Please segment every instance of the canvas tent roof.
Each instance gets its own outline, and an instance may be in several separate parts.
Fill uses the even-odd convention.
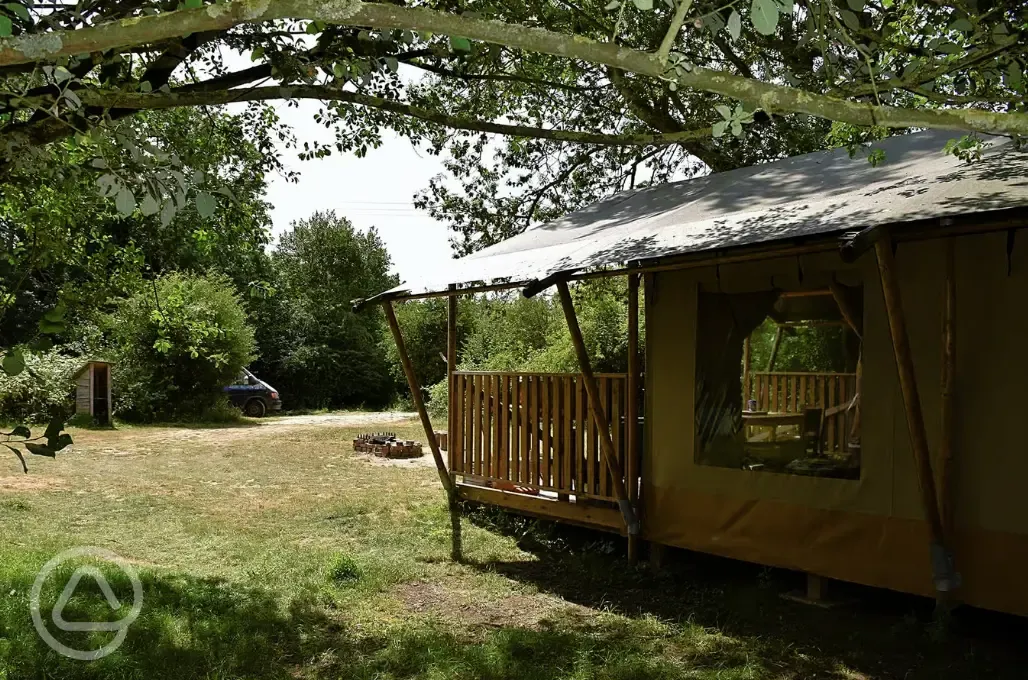
[[[880,225],[1028,206],[1028,151],[1018,151],[1011,139],[990,137],[981,161],[970,165],[941,150],[957,133],[931,131],[890,138],[874,145],[885,151],[885,162],[874,168],[861,153],[852,159],[845,149],[811,153],[770,163],[617,194],[556,221],[532,227],[517,236],[457,260],[442,260],[425,276],[407,280],[384,295],[415,295],[445,292],[449,284],[461,286],[502,282],[527,283],[560,273],[686,254],[823,236]]]

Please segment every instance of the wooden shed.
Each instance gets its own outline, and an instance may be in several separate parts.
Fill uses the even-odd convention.
[[[456,296],[517,286],[530,296],[556,286],[582,369],[574,374],[451,372],[448,458],[434,447],[439,472],[452,501],[466,499],[626,534],[631,560],[643,545],[676,546],[838,579],[1028,615],[1028,493],[1028,448],[1021,427],[1028,365],[1023,348],[1028,329],[1028,154],[1007,139],[989,138],[981,161],[970,165],[941,151],[952,134],[928,132],[883,140],[886,163],[878,167],[838,149],[616,195],[601,203],[468,256],[359,304],[383,304],[420,412],[424,408],[392,306],[396,301],[444,295],[450,298],[449,366],[456,366]],[[576,279],[628,276],[629,371],[625,374],[593,375],[568,288]],[[787,366],[775,361],[798,334],[805,344]],[[645,305],[646,347],[639,347],[639,305]]]
[[[110,425],[112,421],[111,376],[111,362],[96,360],[89,360],[75,375],[76,390],[75,395],[75,414],[88,414],[98,425]]]

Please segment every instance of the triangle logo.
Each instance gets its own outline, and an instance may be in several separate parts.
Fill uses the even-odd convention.
[[[114,593],[109,583],[100,570],[92,566],[80,566],[73,574],[65,586],[52,611],[52,618],[55,625],[61,630],[71,632],[94,631],[118,631],[126,625],[121,621],[111,622],[78,622],[65,620],[63,614],[64,608],[73,595],[83,577],[88,576],[94,580],[104,596],[112,611],[118,611],[122,605]]]

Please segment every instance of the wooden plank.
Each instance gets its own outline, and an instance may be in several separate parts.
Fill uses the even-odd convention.
[[[780,380],[778,375],[771,375],[771,389],[770,406],[769,411],[776,412],[781,410],[780,406],[779,391],[779,382]]]
[[[596,438],[597,434],[596,430],[597,424],[595,420],[594,413],[590,404],[593,396],[586,394],[586,425],[585,430],[587,439],[586,444],[587,457],[586,458],[586,492],[592,494],[598,494],[598,486],[596,476],[596,460],[598,456],[596,444]]]
[[[760,376],[761,382],[761,394],[760,401],[758,405],[758,409],[763,410],[770,410],[769,401],[769,388],[770,376],[766,375]]]
[[[530,441],[528,425],[530,419],[528,410],[530,381],[529,376],[523,376],[520,381],[519,392],[520,445],[519,453],[520,457],[519,464],[519,482],[526,485],[529,481],[529,451]]]
[[[956,281],[954,243],[952,237],[944,243],[944,274],[945,278],[943,299],[942,360],[940,381],[941,401],[941,433],[939,454],[939,511],[944,535],[952,542],[954,523],[953,480],[955,392],[954,388],[956,363]]]
[[[464,500],[502,507],[536,517],[578,524],[585,526],[619,533],[623,533],[624,522],[619,511],[609,506],[586,505],[582,503],[559,501],[554,498],[514,493],[499,490],[461,484],[458,488],[460,497]]]
[[[473,433],[473,473],[479,476],[483,476],[483,456],[482,445],[483,441],[482,422],[483,408],[482,404],[483,384],[484,376],[480,375],[476,375],[473,379],[473,396],[474,410]]]
[[[562,469],[560,476],[560,488],[568,492],[572,491],[572,459],[575,449],[572,443],[574,434],[575,415],[572,400],[572,396],[575,385],[575,380],[565,375],[561,380],[564,390],[564,396],[561,428],[564,439],[563,452],[561,457]]]
[[[465,403],[464,422],[464,432],[463,461],[464,459],[463,471],[467,474],[474,474],[473,464],[474,454],[474,376],[465,376],[464,385],[464,399]]]
[[[836,452],[836,417],[827,418],[826,427],[826,440],[828,444],[828,450]],[[825,407],[826,410],[836,405],[836,398],[838,383],[837,378],[826,378],[827,388],[827,399]]]
[[[466,377],[455,373],[454,377],[455,389],[454,400],[456,412],[454,425],[456,429],[455,435],[451,440],[451,446],[455,446],[454,459],[458,472],[463,473],[465,469],[466,414],[467,415],[465,396]]]
[[[495,376],[483,376],[482,409],[482,437],[483,441],[482,474],[487,478],[493,476],[492,417],[493,413],[492,396],[493,381]]]
[[[510,436],[509,411],[510,401],[510,378],[506,376],[499,376],[499,400],[498,404],[499,420],[499,478],[503,480],[509,480],[509,460],[510,454],[509,450]]]
[[[585,414],[585,401],[584,382],[580,375],[575,380],[576,407],[575,420],[575,462],[575,489],[577,494],[585,492],[587,456],[587,445],[588,437]]]
[[[847,419],[848,415],[846,411],[841,411],[837,418],[838,442],[837,451],[843,453],[847,450],[846,441],[848,434]],[[847,383],[845,379],[839,379],[840,388],[839,405],[845,405],[847,400]]]
[[[511,433],[510,450],[510,461],[509,480],[514,481],[521,481],[521,462],[523,458],[521,451],[521,400],[520,379],[515,375],[511,379],[511,395],[510,399],[511,409],[511,418],[510,429]]]
[[[551,387],[552,376],[546,376],[540,379],[541,398],[540,403],[540,417],[539,422],[541,430],[540,465],[540,483],[544,486],[552,486],[551,473],[552,420]]]
[[[797,412],[798,410],[797,376],[791,376],[789,380],[789,412]]]
[[[624,452],[625,451],[623,439],[624,425],[622,422],[623,408],[622,398],[624,393],[621,383],[621,379],[616,378],[610,380],[611,388],[610,414],[611,420],[611,429],[612,441],[614,445],[615,456],[624,471],[626,462]],[[627,487],[628,480],[625,481]]]
[[[608,421],[597,421],[597,428],[604,427],[609,429],[612,423],[610,416],[611,412],[609,395],[610,389],[609,379],[603,378],[598,378],[597,383],[599,391],[602,413],[607,414]],[[605,497],[609,495],[609,475],[604,466],[599,465],[599,460],[597,463],[598,471],[599,494]]]

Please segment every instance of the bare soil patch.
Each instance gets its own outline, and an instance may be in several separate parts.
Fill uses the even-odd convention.
[[[594,610],[543,593],[497,596],[482,590],[461,588],[459,583],[435,583],[423,581],[416,581],[402,584],[397,590],[397,596],[410,612],[436,617],[451,623],[472,629],[510,627],[539,629],[558,620],[565,621],[571,620],[583,621],[597,615]]]

